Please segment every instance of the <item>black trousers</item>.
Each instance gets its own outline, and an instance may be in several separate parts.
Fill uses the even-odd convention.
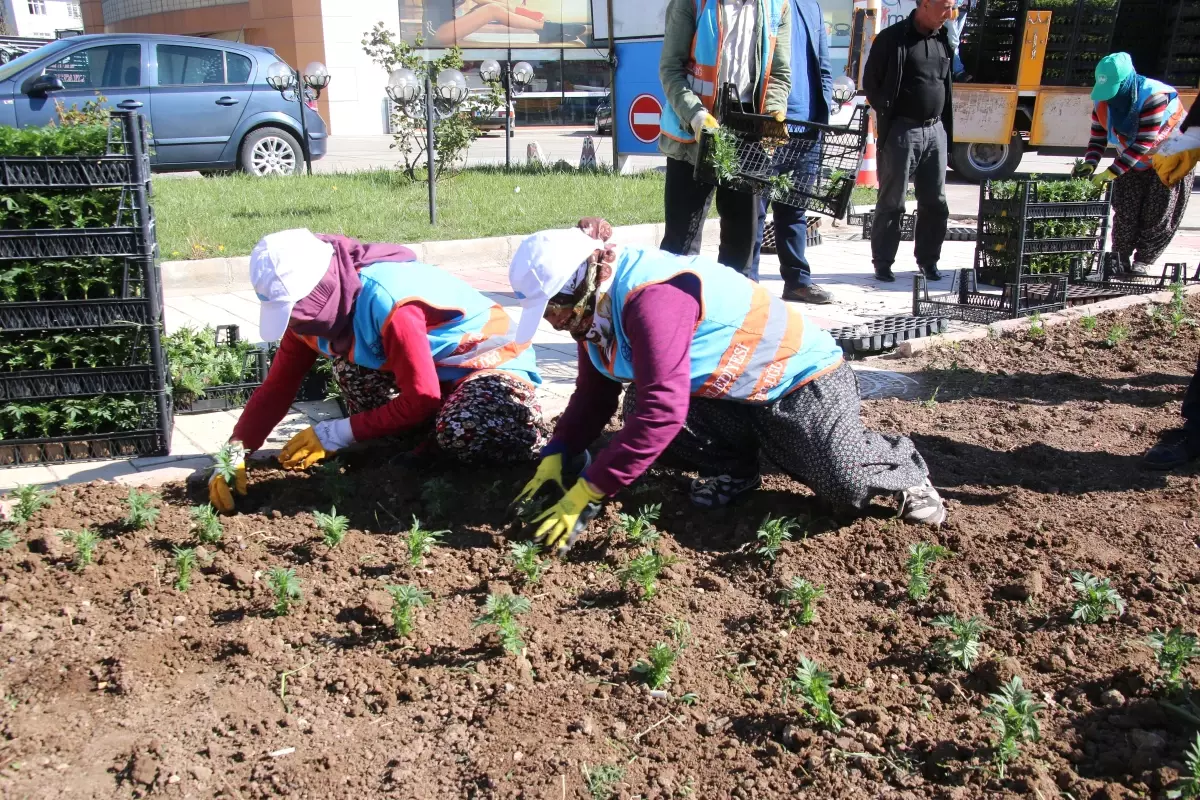
[[[949,212],[945,191],[945,180],[949,144],[942,123],[922,124],[899,118],[893,121],[887,137],[879,140],[877,152],[879,191],[872,233],[872,258],[876,265],[891,266],[895,260],[901,237],[901,218],[905,209],[905,196],[910,177],[914,185],[918,208],[914,252],[917,265],[923,267],[937,265],[946,233]]]
[[[720,223],[720,246],[717,261],[754,280],[758,280],[753,257],[756,233],[755,196],[699,182],[694,179],[694,166],[686,161],[668,158],[666,171],[665,204],[665,234],[660,246],[662,250],[679,255],[692,256],[699,254],[703,235],[703,227],[708,215],[714,192]]]

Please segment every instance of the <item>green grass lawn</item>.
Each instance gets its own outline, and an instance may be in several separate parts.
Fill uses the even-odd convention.
[[[162,259],[171,260],[247,254],[263,235],[284,229],[306,227],[315,232],[344,234],[369,242],[410,242],[472,238],[528,233],[545,228],[571,226],[584,216],[601,216],[618,226],[663,221],[663,175],[654,171],[623,177],[603,172],[515,171],[484,168],[467,170],[437,183],[438,225],[428,225],[427,184],[408,180],[395,171],[264,179],[237,175],[196,179],[156,179],[153,197]]]

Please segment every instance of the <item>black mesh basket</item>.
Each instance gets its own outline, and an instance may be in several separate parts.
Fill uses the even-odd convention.
[[[867,131],[867,106],[858,105],[848,127],[823,125],[802,120],[787,120],[782,124],[765,115],[743,113],[734,109],[738,105],[727,100],[724,106],[732,109],[722,115],[722,127],[716,132],[706,129],[701,134],[695,176],[698,181],[753,194],[764,194],[773,201],[837,218],[845,217],[865,150]],[[726,84],[726,98],[734,90]]]
[[[1006,284],[1001,292],[979,292],[974,270],[963,269],[953,274],[950,291],[944,294],[931,295],[925,277],[919,274],[914,276],[912,312],[914,316],[942,317],[978,324],[989,324],[1000,320],[1017,318],[1037,313],[1046,313],[1063,309],[1067,301],[1067,275],[1047,275],[1027,276],[1019,282]]]

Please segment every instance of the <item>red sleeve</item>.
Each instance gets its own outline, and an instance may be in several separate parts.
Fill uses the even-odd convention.
[[[602,492],[611,496],[638,478],[666,450],[686,421],[691,395],[690,347],[699,315],[698,287],[685,277],[671,282],[646,288],[625,305],[622,323],[631,348],[637,398],[635,412],[587,470],[585,477]]]
[[[566,409],[560,417],[551,441],[543,451],[543,456],[561,452],[572,457],[584,451],[600,434],[616,410],[622,387],[620,383],[605,376],[596,368],[589,357],[586,344],[579,343],[577,349],[577,380]]]
[[[383,369],[393,373],[400,395],[389,403],[376,409],[350,416],[351,429],[356,440],[361,441],[394,434],[424,422],[436,414],[442,403],[441,388],[429,344],[426,315],[418,305],[406,304],[394,308],[384,325],[381,335],[385,358]]]
[[[319,355],[297,335],[288,329],[283,337],[262,385],[252,393],[235,427],[231,438],[240,441],[251,452],[260,448],[272,430],[284,418],[303,381]]]

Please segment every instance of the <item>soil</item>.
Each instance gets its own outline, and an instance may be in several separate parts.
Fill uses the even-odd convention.
[[[1161,797],[1178,777],[1197,723],[1176,711],[1188,702],[1163,690],[1145,635],[1177,624],[1194,632],[1200,575],[1196,471],[1161,474],[1139,470],[1139,457],[1177,418],[1200,338],[1189,324],[1172,338],[1169,325],[1132,311],[1101,319],[1094,333],[1078,325],[936,349],[899,365],[938,390],[934,401],[864,403],[870,425],[914,436],[948,502],[950,518],[938,532],[901,524],[886,502],[849,525],[824,519],[807,489],[778,474],[736,508],[704,513],[689,506],[686,476],[656,472],[609,504],[587,538],[535,586],[524,586],[508,565],[504,509],[532,468],[468,471],[413,466],[380,449],[347,459],[343,488],[318,474],[292,474],[255,464],[249,492],[185,594],[172,587],[171,548],[192,542],[188,506],[204,499],[204,486],[167,486],[153,527],[133,532],[123,525],[125,488],[99,483],[62,488],[0,557],[0,788],[4,797],[603,798],[598,769],[622,768],[613,797],[804,798]],[[638,549],[608,531],[617,514],[661,502],[661,551],[677,559],[649,602],[623,592],[614,574]],[[995,736],[982,711],[999,684],[1019,674],[1041,704],[1041,740],[1027,744],[1002,778],[992,765]],[[803,654],[833,672],[842,732],[823,730],[782,692]],[[929,656],[935,615],[984,616],[983,656],[972,672],[949,668]],[[488,593],[513,590],[529,597],[525,658],[506,654],[487,627],[472,627]],[[693,633],[664,696],[650,695],[633,669],[674,619],[687,620]],[[1072,622],[1072,569],[1110,578],[1129,606],[1121,618],[1088,626]],[[392,636],[384,585],[412,582],[434,596],[408,641]],[[942,543],[954,556],[935,565],[931,599],[909,601],[903,565],[910,543]],[[754,531],[768,512],[798,518],[809,535],[787,543],[774,565],[754,554]],[[826,586],[813,624],[793,628],[775,597],[794,575]],[[304,597],[288,616],[273,616],[265,572],[274,565],[295,567]],[[413,515],[450,532],[419,569],[408,566],[403,537]],[[103,534],[95,563],[76,573],[56,532],[87,526]],[[334,502],[353,527],[339,548],[324,547],[311,513]],[[1133,331],[1113,348],[1102,341],[1114,323]],[[452,486],[445,499],[422,490],[436,477]]]

